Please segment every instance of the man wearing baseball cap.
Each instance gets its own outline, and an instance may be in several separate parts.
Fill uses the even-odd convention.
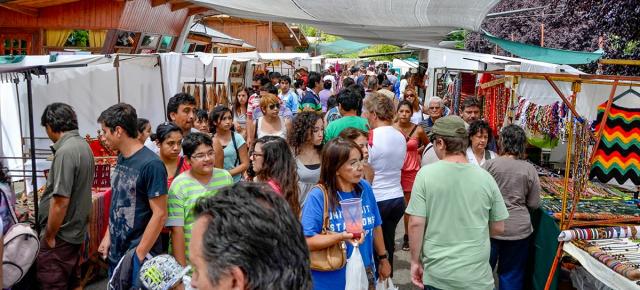
[[[417,174],[412,192],[412,196],[406,211],[410,215],[409,224],[409,236],[411,255],[411,277],[414,284],[427,290],[434,289],[494,289],[494,284],[491,267],[489,263],[490,251],[490,236],[499,235],[504,231],[504,220],[508,218],[508,212],[498,187],[492,176],[481,168],[467,162],[465,155],[468,139],[464,121],[459,116],[447,116],[437,120],[431,130],[430,137],[440,161],[423,167]]]

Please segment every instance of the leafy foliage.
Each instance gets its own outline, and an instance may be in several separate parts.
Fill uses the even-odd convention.
[[[89,31],[85,30],[74,30],[66,41],[65,46],[78,47],[87,47],[88,45]]]
[[[541,45],[541,24],[544,24],[544,47],[581,51],[594,51],[598,49],[599,38],[603,37],[605,54],[603,58],[628,59],[640,59],[640,5],[638,0],[533,0],[526,1],[510,0],[503,0],[492,9],[491,13],[534,7],[546,7],[542,9],[515,14],[503,17],[489,18],[484,20],[482,27],[490,33],[502,38],[535,45]],[[465,46],[468,50],[487,53],[495,53],[495,46],[484,39],[478,33],[474,32],[467,37]],[[603,66],[604,74],[640,75],[640,66],[612,66]],[[593,74],[597,68],[597,64],[593,63],[579,68]],[[498,49],[498,53],[505,55],[504,51]]]

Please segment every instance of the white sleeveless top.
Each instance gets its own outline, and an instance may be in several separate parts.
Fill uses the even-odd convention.
[[[260,138],[264,136],[277,136],[282,138],[286,140],[287,136],[287,130],[283,116],[279,116],[280,122],[280,127],[281,125],[280,131],[269,133],[263,132],[261,129],[261,124],[264,117],[262,117],[258,118],[257,122],[257,126],[256,130],[257,134],[257,138]]]

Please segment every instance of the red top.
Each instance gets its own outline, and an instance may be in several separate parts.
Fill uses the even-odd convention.
[[[173,176],[167,178],[167,188],[171,188],[170,187],[174,179],[180,174],[186,171],[191,169],[191,167],[185,160],[184,162],[184,157],[179,157],[183,160],[182,164],[183,165],[178,168],[177,172],[178,173]]]

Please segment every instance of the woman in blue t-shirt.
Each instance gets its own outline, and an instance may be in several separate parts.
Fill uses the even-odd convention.
[[[224,155],[223,168],[231,174],[235,183],[240,181],[243,173],[249,168],[249,161],[248,148],[244,138],[238,133],[233,130],[234,121],[232,112],[227,106],[219,105],[212,110],[209,117],[209,126],[214,138],[222,145]]]
[[[381,227],[381,219],[372,189],[368,182],[363,179],[363,164],[362,152],[358,145],[351,141],[336,137],[324,146],[319,184],[322,184],[328,193],[329,219],[329,234],[320,235],[323,223],[324,201],[324,194],[320,188],[316,187],[310,192],[303,207],[301,221],[308,246],[311,251],[323,249],[344,241],[347,245],[347,258],[351,255],[353,248],[353,234],[345,232],[346,228],[339,202],[344,199],[355,198],[362,198],[363,235],[359,242],[359,249],[371,284],[375,283],[374,277],[376,273],[374,255],[381,261],[377,273],[383,280],[390,276],[391,270],[384,243]],[[346,281],[346,266],[338,270],[326,272],[312,270],[314,289],[344,289]]]

